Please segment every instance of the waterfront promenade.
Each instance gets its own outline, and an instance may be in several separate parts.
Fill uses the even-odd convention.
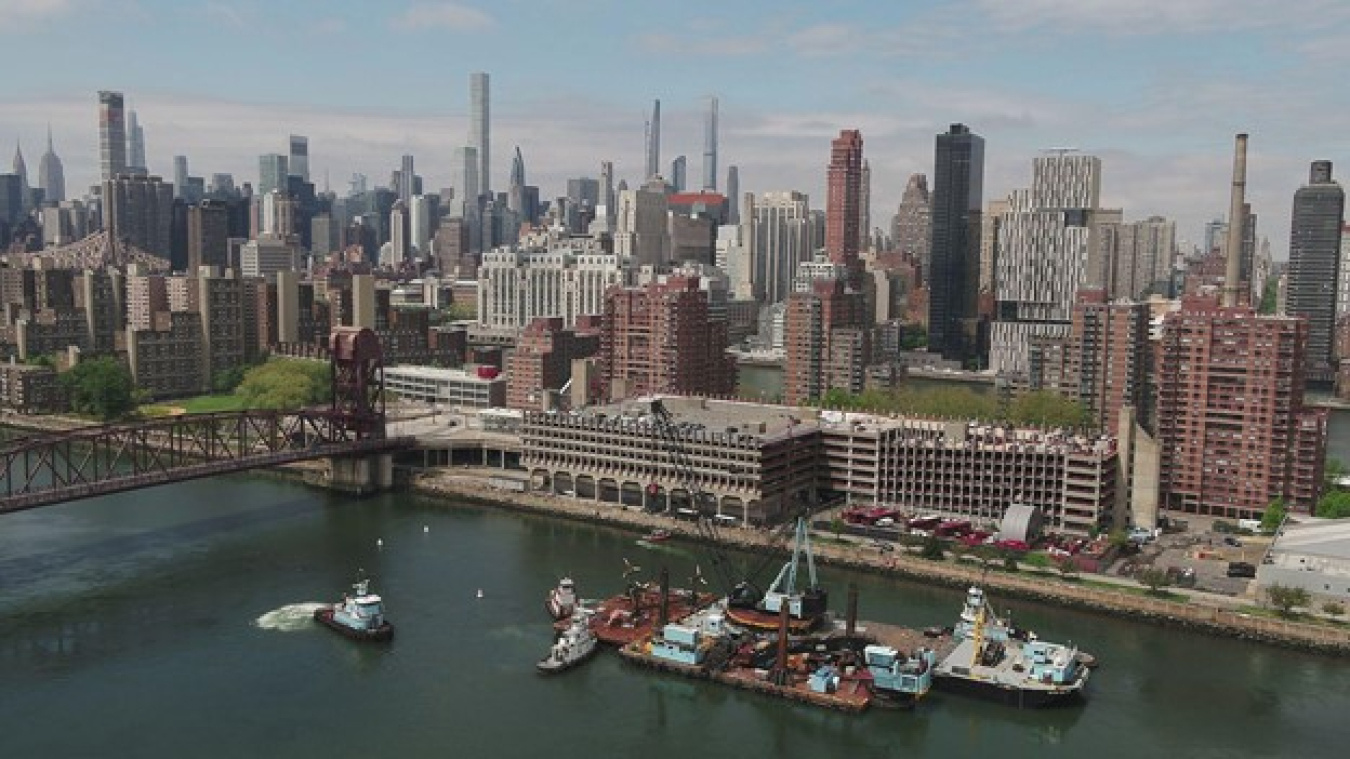
[[[1136,582],[1102,575],[1064,578],[1057,572],[1024,568],[1012,573],[992,564],[987,568],[966,561],[925,559],[903,549],[883,552],[866,542],[818,534],[813,546],[817,561],[886,576],[958,587],[980,584],[997,594],[1095,611],[1166,625],[1174,625],[1216,634],[1340,655],[1350,655],[1350,626],[1313,623],[1255,615],[1240,610],[1251,605],[1251,600],[1171,587],[1166,597],[1149,595]],[[626,528],[640,534],[661,526],[685,541],[700,542],[704,539],[690,523],[609,503],[546,494],[512,491],[492,485],[503,472],[497,468],[459,468],[426,471],[416,478],[412,487],[423,495],[476,504],[525,511]],[[718,533],[727,545],[743,551],[761,552],[769,546],[769,533],[747,528],[721,528]]]

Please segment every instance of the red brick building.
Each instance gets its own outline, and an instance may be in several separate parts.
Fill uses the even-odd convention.
[[[861,236],[865,230],[860,230],[860,210],[862,201],[863,141],[858,130],[841,130],[839,137],[832,142],[831,159],[827,172],[827,196],[825,249],[831,262],[854,268],[858,262]]]
[[[507,365],[506,403],[509,407],[530,410],[543,410],[546,392],[560,390],[571,377],[571,363],[574,359],[590,357],[598,351],[600,342],[599,331],[589,330],[581,323],[574,329],[565,328],[562,317],[535,318],[522,332]]]
[[[1213,297],[1185,297],[1180,310],[1165,317],[1161,346],[1156,408],[1161,458],[1160,483],[1163,503],[1169,509],[1235,519],[1259,518],[1271,501],[1283,497],[1293,511],[1309,512],[1320,497],[1327,429],[1325,412],[1303,407],[1308,324],[1302,318],[1257,315],[1249,306],[1221,307]]]
[[[857,394],[863,389],[870,355],[870,334],[867,325],[867,306],[863,294],[849,289],[842,279],[820,279],[813,281],[811,293],[795,293],[787,300],[784,321],[784,402],[791,405],[800,405],[820,397],[831,388]]]
[[[617,400],[658,393],[724,397],[735,393],[737,373],[735,361],[728,354],[727,324],[724,318],[712,319],[708,292],[700,288],[700,277],[670,276],[665,281],[634,288],[611,288],[607,294],[598,356],[602,397]]]

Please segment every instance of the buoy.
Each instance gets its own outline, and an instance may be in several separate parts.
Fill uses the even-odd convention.
[[[425,525],[424,526],[423,530],[425,535],[425,533],[429,533],[429,526]]]
[[[383,543],[382,539],[378,538],[377,539],[377,547],[378,547],[382,548],[383,544]]]
[[[481,588],[477,590],[477,598],[481,599],[484,595],[482,589]]]

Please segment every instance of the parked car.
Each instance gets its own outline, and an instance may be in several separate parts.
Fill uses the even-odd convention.
[[[1230,562],[1227,569],[1227,576],[1231,578],[1239,577],[1242,578],[1252,578],[1256,577],[1256,568],[1252,563],[1240,562]]]

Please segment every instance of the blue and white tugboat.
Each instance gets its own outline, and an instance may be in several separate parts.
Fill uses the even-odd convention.
[[[555,674],[566,670],[585,662],[597,651],[597,638],[590,628],[589,614],[584,610],[577,609],[572,617],[570,625],[560,634],[546,657],[537,663],[537,670],[543,674]]]
[[[382,597],[369,592],[369,579],[362,579],[353,585],[352,592],[344,595],[341,602],[316,610],[313,617],[316,621],[354,640],[367,641],[387,641],[393,638],[394,628],[385,617]]]

